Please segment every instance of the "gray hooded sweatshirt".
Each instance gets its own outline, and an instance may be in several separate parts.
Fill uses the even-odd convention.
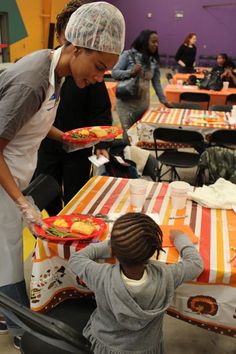
[[[175,288],[180,285],[183,281],[189,281],[194,279],[203,271],[203,264],[199,254],[189,238],[182,234],[175,239],[175,246],[179,251],[182,257],[181,261],[175,264],[169,265],[156,261],[148,261],[145,268],[147,272],[148,279],[143,285],[132,287],[128,286],[122,279],[121,274],[120,264],[97,263],[95,260],[101,258],[110,258],[110,250],[108,241],[92,244],[71,256],[69,264],[74,273],[85,282],[88,287],[94,292],[96,297],[97,307],[91,316],[84,330],[83,334],[92,343],[92,349],[95,354],[164,354],[162,329],[164,313],[170,305],[174,294]]]

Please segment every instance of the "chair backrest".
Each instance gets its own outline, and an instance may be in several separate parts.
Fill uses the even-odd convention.
[[[159,127],[155,129],[153,133],[155,149],[157,149],[157,140],[159,140],[174,143],[185,144],[194,148],[198,151],[202,152],[204,149],[204,139],[201,133],[192,130],[188,130],[180,128],[171,128]]]
[[[90,353],[90,345],[88,341],[79,333],[73,328],[69,326],[63,322],[42,314],[36,313],[13,300],[4,294],[0,292],[0,310],[2,314],[6,316],[27,332],[38,338],[43,341],[47,342],[56,347],[61,348],[67,353]]]
[[[184,92],[180,94],[180,102],[184,101],[193,102],[198,102],[200,105],[202,109],[208,109],[208,107],[210,99],[210,95],[206,93]]]
[[[220,111],[227,112],[231,112],[232,108],[232,106],[230,105],[211,105],[208,110],[211,111]]]
[[[236,130],[231,130],[223,129],[221,130],[217,130],[211,134],[210,139],[210,145],[214,146],[233,147],[235,148],[236,146]]]
[[[173,76],[172,73],[168,72],[167,74],[166,72],[166,77],[169,83],[172,83]]]
[[[40,210],[42,210],[48,206],[50,202],[52,202],[57,196],[61,194],[61,188],[57,182],[52,176],[43,174],[41,174],[33,180],[26,189],[21,192],[26,196],[31,196],[36,204]]]
[[[172,103],[172,108],[189,109],[201,110],[201,106],[197,103],[191,102],[182,102],[178,103]]]
[[[236,105],[236,94],[232,94],[228,95],[226,100],[226,104]]]

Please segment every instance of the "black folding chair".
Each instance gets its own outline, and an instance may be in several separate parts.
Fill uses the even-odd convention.
[[[25,330],[24,334],[21,341],[21,354],[43,354],[69,354],[74,353],[78,354],[87,353],[91,353],[90,348],[90,344],[82,335],[82,331],[95,307],[95,302],[90,299],[82,299],[65,301],[56,307],[54,313],[50,313],[47,315],[36,313],[11,299],[4,294],[0,293],[0,311],[18,325]]]
[[[231,112],[232,108],[232,106],[230,105],[211,105],[208,110],[211,111],[218,111],[227,112]]]
[[[170,83],[171,84],[172,83],[173,77],[172,73],[168,72],[167,74],[166,72],[166,78],[169,84]]]
[[[180,102],[185,102],[185,101],[189,102],[198,103],[201,107],[203,109],[208,109],[208,107],[210,99],[210,95],[206,93],[184,92],[180,94]]]
[[[227,96],[226,100],[226,104],[229,105],[236,105],[236,94],[231,94]]]
[[[61,188],[57,182],[52,176],[43,174],[41,174],[33,180],[26,189],[25,189],[21,192],[26,196],[31,196],[39,209],[42,210],[48,206],[58,195],[61,195]]]
[[[221,130],[217,130],[211,134],[209,138],[210,144],[210,146],[218,146],[230,148],[235,149],[236,147],[236,130],[227,129],[223,129]]]
[[[180,180],[180,177],[176,169],[177,168],[190,168],[198,166],[200,155],[205,149],[204,140],[203,136],[199,132],[190,130],[167,128],[161,127],[155,129],[153,133],[155,150],[157,159],[159,161],[160,165],[157,178],[160,182],[166,174],[170,172],[171,174],[171,179],[167,181],[172,181],[176,179]],[[158,156],[158,141],[163,141],[168,142],[171,144],[177,144],[181,147],[190,147],[194,148],[197,152],[188,152],[176,150],[166,150]],[[195,180],[195,184],[197,183],[200,177],[200,169],[197,169]],[[162,169],[164,165],[170,167],[170,168],[162,174]]]

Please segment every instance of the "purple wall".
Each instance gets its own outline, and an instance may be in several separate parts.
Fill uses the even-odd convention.
[[[125,17],[127,29],[126,34],[126,48],[129,47],[133,40],[139,33],[142,29],[149,29],[158,30],[160,43],[159,48],[160,54],[165,54],[174,55],[177,49],[189,32],[196,32],[197,36],[197,55],[216,55],[217,53],[224,52],[236,58],[236,1],[218,0],[124,0],[112,0],[107,2],[111,2],[121,10]],[[235,5],[229,6],[215,7],[204,9],[202,5],[225,4],[234,2]],[[184,16],[182,20],[175,20],[175,10],[184,12]],[[148,13],[152,13],[152,17],[148,18]]]

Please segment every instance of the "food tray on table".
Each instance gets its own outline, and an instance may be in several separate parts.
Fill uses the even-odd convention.
[[[187,236],[188,236],[193,243],[198,243],[199,241],[198,237],[194,234],[190,226],[186,225],[182,225],[178,226],[174,225],[160,225],[160,227],[163,233],[163,242],[162,246],[165,248],[166,247],[174,247],[174,246],[173,242],[169,239],[170,231],[172,230],[176,230],[176,229],[180,230]]]
[[[68,241],[86,242],[90,242],[92,239],[97,238],[102,235],[107,228],[107,224],[102,220],[91,216],[71,214],[72,215],[63,215],[50,217],[43,219],[45,226],[35,225],[35,233],[39,236],[47,239],[53,241],[67,242]]]
[[[107,141],[115,139],[118,135],[122,134],[123,132],[122,128],[114,126],[94,126],[90,127],[87,127],[79,128],[68,131],[63,134],[63,140],[72,143],[84,144],[101,141]]]

